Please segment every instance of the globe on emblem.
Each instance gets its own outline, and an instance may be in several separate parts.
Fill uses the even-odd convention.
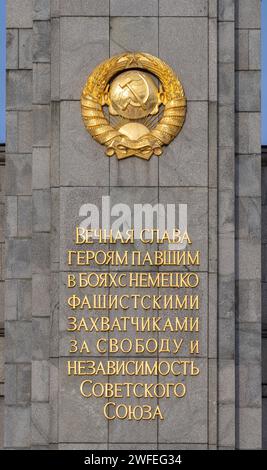
[[[157,114],[160,102],[158,89],[153,79],[149,74],[136,70],[130,70],[119,75],[114,79],[110,87],[109,94],[109,112],[113,115],[118,115],[126,119],[133,120],[141,119],[151,114]]]

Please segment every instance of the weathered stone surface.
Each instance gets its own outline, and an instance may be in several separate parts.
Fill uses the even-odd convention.
[[[234,63],[235,55],[235,51],[233,46],[234,44],[234,34],[235,36],[234,23],[232,22],[220,22],[219,25],[219,51],[220,55],[219,57],[220,63]]]
[[[7,80],[8,84],[7,89],[7,109],[16,110],[30,110],[32,101],[32,72],[29,70],[12,70],[7,72]]]
[[[51,203],[50,190],[33,190],[33,230],[36,232],[49,232],[50,228],[51,220]]]
[[[31,417],[31,437],[33,445],[41,445],[49,443],[49,432],[50,428],[49,411],[49,403],[32,403],[31,412],[32,410]]]
[[[248,70],[249,68],[249,31],[247,30],[237,30],[236,33],[236,40],[237,42],[235,51],[236,55],[236,70]]]
[[[12,278],[31,278],[31,266],[30,262],[31,256],[31,247],[30,240],[18,239],[9,239],[7,242],[6,252],[8,257],[8,260],[6,268],[6,273],[7,277]]]
[[[49,365],[48,361],[42,360],[44,361],[32,361],[32,400],[38,402],[49,402]]]
[[[122,53],[128,51],[144,51],[158,56],[158,19],[154,17],[127,17],[123,18],[119,17],[110,18],[110,51],[111,55]]]
[[[260,23],[261,4],[261,0],[239,0],[237,6],[237,15],[236,19],[237,27],[245,29],[256,28],[254,29],[260,28],[261,22]]]
[[[236,105],[237,111],[241,111],[260,112],[260,75],[258,71],[239,71],[236,77],[237,97],[237,101]]]
[[[59,372],[60,376],[59,388],[61,397],[59,401],[59,434],[58,436],[59,442],[70,443],[89,442],[91,443],[106,442],[108,434],[108,424],[102,410],[105,403],[104,399],[95,398],[91,398],[87,400],[79,395],[79,380],[75,377],[68,377],[66,373],[66,359],[61,359]],[[73,423],[77,418],[79,415],[79,428],[78,426],[74,435],[73,431]],[[99,381],[104,381],[104,378],[99,377]],[[86,413],[83,411],[86,405]]]
[[[32,69],[32,29],[23,29],[19,31],[19,68],[24,69]]]
[[[38,317],[43,316],[49,316],[50,308],[50,276],[43,274],[36,274],[33,276],[32,287],[32,311],[33,315]]]
[[[79,100],[81,95],[82,89],[86,82],[88,76],[94,68],[98,64],[109,56],[109,22],[108,18],[96,18],[64,17],[60,19],[60,39],[61,43],[60,60],[60,74],[61,78],[60,87],[60,93],[61,99],[75,99]]]
[[[19,111],[18,116],[18,135],[17,133],[18,141],[18,152],[21,153],[31,153],[32,151],[33,136],[32,133],[32,111]]]
[[[159,15],[162,16],[206,16],[208,12],[208,4],[207,0],[159,0]]]
[[[244,154],[246,155],[255,153],[260,154],[261,152],[260,140],[261,128],[261,120],[260,113],[236,113],[236,131],[238,136],[236,140],[237,142],[237,152],[240,154]]]
[[[252,70],[260,70],[261,68],[261,45],[260,43],[261,39],[260,30],[253,30],[249,31],[249,68]]]
[[[33,27],[33,62],[45,62],[45,63],[50,61],[50,40],[51,26],[49,21],[35,21]]]
[[[38,63],[33,65],[33,104],[48,104],[50,101],[50,64],[42,63]]]
[[[33,189],[48,189],[50,184],[49,180],[50,176],[50,148],[33,148],[32,165],[32,185]]]
[[[30,196],[20,196],[18,199],[18,235],[21,237],[30,237],[32,232],[32,197]]]
[[[30,407],[6,407],[5,412],[5,447],[12,448],[16,447],[21,448],[26,448],[30,446],[31,435],[30,428]]]
[[[110,15],[113,16],[158,16],[158,0],[150,0],[144,1],[140,0],[136,0],[133,2],[130,0],[110,0]]]
[[[49,20],[50,18],[50,3],[53,3],[53,0],[34,0],[33,17],[34,20]]]
[[[63,16],[109,16],[109,0],[64,0],[60,5],[60,14]]]
[[[105,155],[105,148],[95,142],[85,128],[82,121],[79,102],[61,102],[61,123],[60,142],[61,146],[60,159],[60,183],[64,186],[109,186],[109,160]]]
[[[7,172],[6,191],[7,195],[31,195],[31,162],[32,160],[31,155],[8,155],[7,162],[6,161],[7,168]]]
[[[168,147],[164,148],[163,154],[159,160],[159,182],[160,186],[177,186],[202,187],[207,185],[208,145],[208,112],[206,103],[199,103],[188,102],[188,112],[185,124],[181,132],[178,136]],[[190,166],[190,172],[187,171]]]
[[[32,28],[32,10],[33,0],[24,0],[23,3],[19,0],[7,0],[7,18],[6,20],[8,28]]]
[[[33,142],[36,147],[40,146],[41,147],[50,147],[50,129],[51,119],[50,110],[50,106],[46,105],[35,105],[33,111]]]
[[[204,18],[183,18],[160,18],[159,23],[159,56],[164,60],[173,68],[181,80],[185,88],[185,94],[189,100],[203,100],[207,99],[208,87],[208,78],[207,74],[208,70],[207,63],[208,59],[207,54],[207,20]],[[186,43],[186,49],[184,46]],[[173,52],[175,49],[175,55]]]
[[[234,20],[235,8],[235,0],[218,0],[218,12],[219,20],[224,21],[232,21]]]
[[[7,49],[6,62],[6,68],[9,69],[17,69],[18,67],[18,30],[16,29],[8,29],[6,33],[6,45]]]
[[[167,400],[159,399],[159,404],[165,416],[164,420],[159,422],[159,441],[163,443],[168,443],[174,441],[191,444],[196,442],[200,444],[206,442],[207,416],[207,394],[206,369],[207,365],[205,360],[197,359],[196,363],[201,369],[201,373],[197,376],[185,380],[188,390],[188,394],[184,397],[180,399],[171,397]],[[186,425],[189,419],[191,426]],[[162,382],[165,382],[167,379],[163,377]],[[174,434],[174,428],[175,430],[175,437]]]

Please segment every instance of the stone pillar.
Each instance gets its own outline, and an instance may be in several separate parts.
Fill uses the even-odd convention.
[[[260,139],[259,56],[260,0],[134,0],[8,0],[7,143],[7,194],[6,321],[7,342],[6,353],[6,395],[5,444],[6,448],[101,449],[229,449],[261,448],[261,379],[260,324],[261,320],[260,185]],[[67,325],[66,250],[73,246],[73,230],[79,219],[79,207],[88,201],[101,206],[101,197],[110,195],[112,205],[122,201],[131,206],[136,203],[188,204],[188,224],[195,248],[201,250],[201,352],[195,362],[201,367],[201,374],[189,383],[189,393],[183,400],[159,399],[165,414],[165,421],[107,421],[102,415],[102,403],[97,399],[84,400],[79,394],[77,378],[66,376],[69,339]],[[105,157],[102,147],[90,138],[81,121],[80,95],[87,78],[96,65],[110,56],[124,51],[144,51],[160,57],[174,69],[183,83],[188,100],[187,118],[181,134],[166,148],[162,157],[154,157],[148,162],[133,157],[124,161]]]

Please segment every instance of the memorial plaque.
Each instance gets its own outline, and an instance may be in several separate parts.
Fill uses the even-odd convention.
[[[23,1],[25,9],[15,8],[12,0],[8,4],[8,30],[26,41],[26,30],[30,36],[32,55],[26,58],[26,47],[19,49],[19,61],[11,60],[15,45],[8,44],[8,57],[12,66],[7,72],[7,221],[6,295],[7,369],[5,443],[6,448],[59,449],[210,449],[261,448],[261,384],[260,229],[260,187],[259,70],[250,59],[259,53],[260,1],[165,0],[153,1],[121,0],[37,1]]]

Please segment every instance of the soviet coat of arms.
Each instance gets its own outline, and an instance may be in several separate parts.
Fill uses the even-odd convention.
[[[124,53],[109,59],[97,66],[88,79],[81,96],[81,109],[85,126],[95,140],[106,146],[106,155],[111,156],[116,155],[119,160],[132,156],[136,156],[148,160],[153,154],[158,156],[162,154],[163,146],[168,144],[178,135],[184,124],[186,113],[186,99],[182,85],[171,68],[158,58],[146,53]]]

